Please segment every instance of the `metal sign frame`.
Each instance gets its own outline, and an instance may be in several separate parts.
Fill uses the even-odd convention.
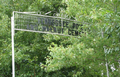
[[[12,41],[11,39],[12,43],[12,77],[15,77],[15,63],[14,50],[14,11],[13,13],[13,17],[11,17],[11,35]]]
[[[14,52],[14,35],[15,35],[15,30],[19,30],[19,31],[37,32],[38,33],[56,34],[56,35],[62,35],[62,36],[72,36],[72,35],[59,34],[59,33],[43,32],[43,31],[34,31],[34,30],[27,30],[27,29],[17,29],[17,28],[15,28],[15,13],[22,13],[28,15],[29,14],[35,16],[35,15],[38,15],[38,16],[43,16],[43,17],[52,17],[52,18],[59,18],[63,20],[70,20],[70,21],[77,22],[73,20],[67,19],[66,18],[56,17],[55,16],[46,16],[46,15],[32,14],[36,12],[17,12],[17,11],[13,11],[13,16],[11,17],[11,41],[12,41],[12,77],[15,77],[15,52]],[[62,22],[61,22],[61,26],[63,26]],[[76,36],[73,36],[73,37],[76,37]],[[78,36],[77,37],[78,37]]]

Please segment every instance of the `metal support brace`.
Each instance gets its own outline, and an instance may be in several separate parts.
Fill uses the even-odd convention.
[[[13,17],[11,17],[11,32],[12,44],[12,77],[15,77],[15,65],[14,52],[14,11],[13,13]]]

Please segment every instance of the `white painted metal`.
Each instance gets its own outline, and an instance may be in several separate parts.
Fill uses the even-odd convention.
[[[45,17],[56,18],[67,20],[72,21],[77,23],[78,21],[65,18],[54,16],[50,16],[38,14],[31,14],[36,12],[29,12],[31,13],[27,12],[19,12],[15,11],[15,13],[26,14],[26,15],[37,16]],[[80,23],[89,24],[84,22],[83,22],[79,22]]]
[[[71,36],[71,35],[60,34],[58,33],[53,33],[41,31],[36,31],[32,30],[20,29],[14,29],[17,30],[22,31],[35,32],[40,33],[53,34],[65,36]],[[72,36],[74,37],[79,37],[77,36]]]
[[[105,46],[103,46],[105,55],[105,57],[106,65],[105,63],[107,73],[107,77],[109,77],[109,73],[107,60],[106,55],[107,57],[107,50]],[[101,31],[102,39],[104,36],[104,34],[102,30]]]
[[[107,77],[109,77],[109,75],[108,64],[106,60],[106,67],[107,73]]]
[[[105,63],[106,67],[107,77],[109,77],[109,75],[108,64],[106,56],[107,56],[107,50],[105,46],[103,47],[104,49],[105,57],[106,65]]]
[[[13,13],[13,17],[11,17],[11,34],[12,38],[11,36],[12,40],[12,77],[15,77],[15,64],[14,51],[14,11]]]

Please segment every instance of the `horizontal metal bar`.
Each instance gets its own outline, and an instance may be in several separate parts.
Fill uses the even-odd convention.
[[[53,16],[50,16],[38,14],[34,14],[21,12],[16,12],[16,11],[14,12],[24,14],[36,16],[47,17],[53,18],[57,18],[65,20],[73,21],[74,22],[82,23],[84,22],[80,22],[78,21],[65,18]],[[83,23],[86,24],[88,23]]]
[[[57,33],[53,33],[40,31],[29,30],[23,29],[16,29],[16,28],[13,30],[24,31],[31,32],[42,33],[49,34],[53,34],[63,36],[68,36],[78,38],[82,38],[79,36],[75,36],[62,34]]]
[[[40,31],[29,30],[23,29],[17,29],[15,28],[14,30],[26,31],[31,32],[43,33],[48,34],[53,34],[65,36],[73,36],[71,35],[66,35],[57,33],[53,33]]]
[[[27,14],[38,13],[36,12],[23,12],[13,11],[16,13],[22,13]]]

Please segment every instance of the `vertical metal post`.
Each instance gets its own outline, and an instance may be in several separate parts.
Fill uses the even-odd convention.
[[[61,22],[62,34],[64,33],[63,26],[64,25],[63,22],[63,13],[61,16]]]
[[[104,46],[105,58],[106,64],[104,65],[106,65],[107,77],[109,77],[109,73],[107,60],[106,56],[107,54],[107,50],[105,46]]]
[[[107,77],[109,77],[109,75],[108,64],[106,60],[106,67],[107,73]]]
[[[103,46],[104,50],[105,56],[106,65],[107,77],[109,77],[109,73],[107,60],[106,55],[107,55],[107,51],[105,47],[106,46]],[[103,32],[101,29],[102,33],[102,39],[104,37]]]
[[[15,77],[15,65],[14,52],[14,11],[13,13],[13,17],[11,17],[11,32],[12,44],[12,77]]]

